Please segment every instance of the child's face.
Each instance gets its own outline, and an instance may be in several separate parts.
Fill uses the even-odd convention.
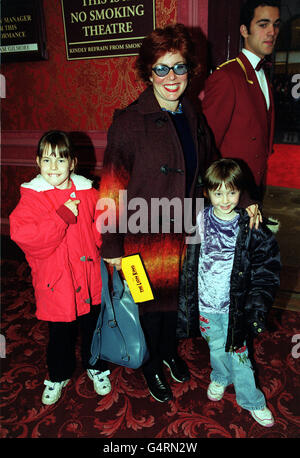
[[[56,148],[55,152],[51,151],[51,145],[46,145],[41,159],[37,157],[36,161],[40,168],[40,172],[44,179],[50,184],[55,187],[59,189],[67,189],[69,186],[69,181],[70,175],[74,167],[74,161],[64,157],[60,157]]]
[[[238,204],[240,196],[240,191],[236,189],[226,188],[224,181],[216,190],[208,190],[209,199],[211,203],[214,208],[214,214],[219,218],[223,220],[229,220],[234,218],[235,214],[234,209]]]

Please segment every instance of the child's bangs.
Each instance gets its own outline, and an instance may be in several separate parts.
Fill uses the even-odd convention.
[[[204,186],[209,190],[217,191],[221,187],[223,182],[227,190],[237,190],[241,191],[243,189],[243,185],[244,177],[241,169],[238,163],[228,158],[224,158],[214,162],[209,168],[208,168],[204,177]]]
[[[73,148],[71,144],[70,140],[67,134],[61,131],[50,131],[43,136],[39,143],[37,156],[41,158],[43,155],[43,153],[47,151],[48,155],[55,156],[57,155],[62,158],[67,158],[72,160],[75,158]]]
[[[55,156],[57,155],[62,158],[70,158],[70,153],[69,149],[66,144],[62,141],[58,141],[57,143],[52,143],[50,142],[46,143],[45,148],[49,150],[49,155],[51,156]]]
[[[215,191],[221,189],[223,182],[226,188],[226,189],[233,190],[237,190],[238,186],[235,184],[235,180],[230,178],[227,179],[222,176],[213,176],[215,177],[210,177],[210,179],[207,184],[208,189]]]

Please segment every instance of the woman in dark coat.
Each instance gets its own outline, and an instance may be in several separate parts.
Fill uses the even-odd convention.
[[[194,108],[184,94],[190,78],[195,74],[197,67],[193,44],[186,28],[180,24],[157,29],[144,39],[136,65],[139,75],[148,86],[136,101],[123,110],[117,110],[108,133],[108,139],[101,182],[100,197],[115,199],[117,219],[116,230],[107,228],[103,231],[102,255],[105,261],[120,269],[122,256],[140,252],[154,292],[154,300],[140,304],[141,321],[151,357],[142,369],[151,394],[157,401],[164,402],[172,399],[172,391],[165,378],[163,371],[164,364],[170,369],[172,377],[178,382],[184,382],[190,378],[187,366],[177,353],[176,327],[177,319],[179,273],[184,247],[184,227],[178,231],[181,221],[173,217],[172,202],[183,206],[184,198],[200,195],[201,189],[197,185],[202,172],[213,159],[212,141],[204,118],[196,113]],[[129,210],[133,198],[143,198],[148,210],[142,214],[143,224],[137,220],[133,231],[130,224],[125,232],[118,224],[127,211],[127,222],[132,215]],[[167,199],[160,209],[158,218],[151,211],[151,203],[163,198]],[[128,207],[120,205],[120,190],[126,191]]]

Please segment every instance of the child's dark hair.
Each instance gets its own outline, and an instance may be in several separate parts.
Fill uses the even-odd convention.
[[[241,167],[235,160],[228,158],[222,158],[212,163],[210,167],[206,171],[203,181],[205,190],[209,190],[213,191],[219,188],[222,184],[224,182],[226,188],[232,189],[236,189],[240,191],[244,190],[245,183],[245,179],[244,174]]]
[[[52,130],[45,133],[40,140],[38,146],[37,152],[37,156],[40,160],[42,158],[46,145],[50,145],[51,149],[51,154],[55,154],[56,148],[57,146],[58,153],[60,157],[68,158],[76,161],[76,157],[74,151],[72,143],[67,133],[59,130]]]

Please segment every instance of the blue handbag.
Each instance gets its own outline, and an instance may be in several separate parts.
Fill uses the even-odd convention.
[[[133,369],[139,368],[149,357],[144,334],[140,323],[138,306],[133,299],[126,281],[122,281],[118,272],[114,266],[113,272],[112,287],[113,291],[110,294],[109,283],[109,277],[106,265],[103,259],[101,259],[102,294],[101,299],[101,308],[91,344],[91,353],[90,364],[93,365],[100,359]]]

